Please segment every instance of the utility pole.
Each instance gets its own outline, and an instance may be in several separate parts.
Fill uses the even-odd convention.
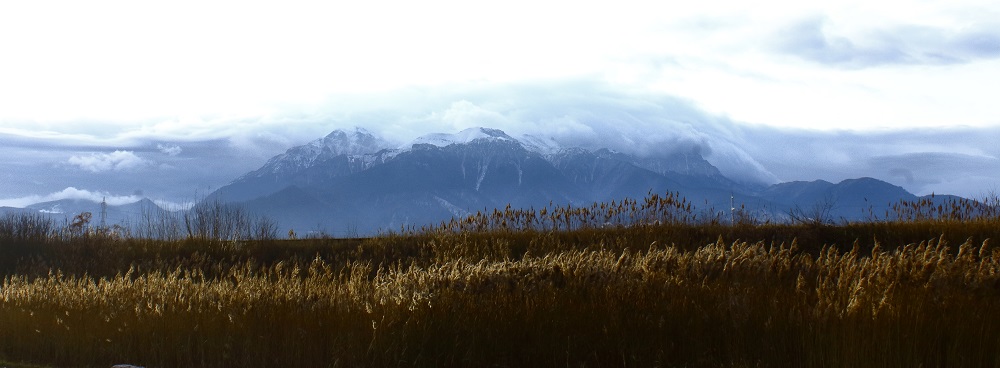
[[[731,209],[730,207],[731,215],[731,224],[735,226],[735,198],[734,193],[731,193]]]
[[[102,230],[106,228],[106,221],[107,209],[106,196],[102,198],[101,209],[101,218],[100,227]]]

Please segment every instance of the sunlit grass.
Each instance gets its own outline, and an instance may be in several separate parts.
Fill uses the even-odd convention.
[[[204,239],[154,240],[84,233],[56,239],[4,237],[0,250],[6,255],[0,297],[0,358],[56,365],[104,367],[123,362],[147,366],[261,367],[286,366],[808,366],[820,367],[1000,366],[1000,252],[987,241],[1000,231],[990,216],[896,220],[836,225],[692,222],[686,202],[668,196],[578,209],[546,209],[544,214],[509,209],[471,217],[417,232],[354,240],[238,241]],[[623,221],[607,221],[609,210]]]

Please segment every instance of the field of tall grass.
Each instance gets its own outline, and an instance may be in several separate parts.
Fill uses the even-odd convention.
[[[35,215],[12,215],[0,220],[0,361],[18,361],[50,366],[109,366],[120,362],[151,367],[529,366],[800,367],[1000,366],[1000,250],[990,246],[1000,232],[1000,218],[985,201],[956,201],[950,205],[901,203],[893,215],[861,223],[770,223],[743,216],[734,224],[692,208],[688,202],[669,194],[580,208],[508,209],[474,215],[429,228],[363,239],[255,239],[194,236],[164,239],[101,231],[64,231]]]

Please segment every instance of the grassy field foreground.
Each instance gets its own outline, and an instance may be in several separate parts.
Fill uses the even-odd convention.
[[[6,239],[2,249],[8,260],[0,294],[0,359],[52,365],[105,367],[122,362],[152,367],[401,366],[579,366],[800,367],[1000,366],[1000,252],[985,239],[998,233],[996,222],[981,219],[958,222],[891,222],[857,225],[750,225],[738,226],[662,224],[611,229],[442,231],[350,241],[322,240],[239,242],[198,240],[159,241],[88,235],[59,240]],[[930,233],[946,234],[912,242],[902,240]],[[787,237],[809,240],[774,241]],[[949,244],[951,238],[969,239]]]

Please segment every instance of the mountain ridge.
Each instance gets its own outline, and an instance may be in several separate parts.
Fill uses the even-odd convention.
[[[427,133],[401,146],[362,128],[338,130],[269,158],[261,167],[245,174],[209,194],[202,202],[240,203],[253,212],[278,220],[284,230],[314,231],[332,234],[367,234],[428,225],[482,211],[506,208],[537,208],[568,205],[585,207],[593,203],[645,198],[649,193],[676,193],[695,205],[701,218],[725,218],[737,208],[763,221],[787,221],[798,211],[822,207],[829,219],[862,220],[889,210],[892,203],[922,199],[898,186],[872,178],[845,179],[835,184],[824,180],[786,182],[770,185],[737,182],[729,178],[703,157],[699,150],[664,147],[662,152],[640,156],[602,148],[586,148],[561,144],[553,139],[527,135],[514,137],[499,129],[476,127],[453,133]],[[20,210],[69,217],[81,212],[100,213],[99,203],[67,202],[39,203]],[[109,206],[108,224],[129,220],[121,213],[140,212],[144,209]],[[938,196],[935,201],[953,197]]]
[[[645,197],[649,193],[676,192],[702,206],[703,211],[725,212],[738,197],[742,204],[753,203],[750,209],[764,218],[778,220],[787,219],[790,210],[830,198],[841,203],[830,211],[835,218],[858,219],[864,205],[869,212],[878,211],[901,199],[911,200],[917,197],[894,185],[871,178],[849,179],[836,184],[823,181],[782,183],[771,185],[741,183],[731,180],[704,158],[698,150],[678,150],[667,147],[660,153],[640,157],[604,148],[592,149],[562,145],[553,140],[529,135],[515,137],[497,129],[475,127],[452,133],[434,133],[421,136],[403,145],[393,145],[370,132],[358,129],[332,132],[328,137],[348,137],[347,141],[379,142],[362,149],[347,150],[334,147],[306,150],[295,147],[273,158],[253,175],[245,175],[212,193],[208,199],[242,202],[263,213],[275,213],[287,222],[287,227],[336,227],[349,222],[366,234],[401,227],[434,224],[452,217],[508,206],[527,208],[554,205],[587,205],[596,202]],[[318,150],[329,154],[295,158],[294,153],[312,154]],[[267,167],[296,168],[277,175]],[[346,139],[314,141],[333,145],[342,144]],[[289,203],[309,204],[306,209]],[[298,166],[281,162],[311,164]]]

